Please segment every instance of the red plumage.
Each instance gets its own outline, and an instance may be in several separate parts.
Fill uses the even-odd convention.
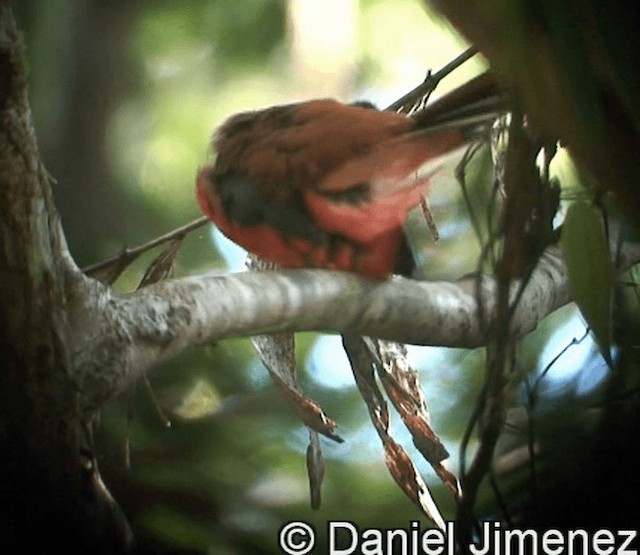
[[[434,109],[432,117],[425,113],[416,118],[325,99],[269,108],[261,111],[242,113],[229,118],[217,131],[213,144],[218,156],[214,163],[201,169],[197,179],[197,198],[202,211],[232,240],[258,256],[288,268],[317,267],[353,271],[376,278],[386,278],[397,269],[404,247],[403,225],[407,212],[418,204],[428,185],[428,180],[415,174],[424,164],[460,147],[467,140],[470,120],[468,110],[464,111],[462,125],[452,125],[445,115]],[[455,108],[452,113],[460,109],[461,102],[454,102]]]

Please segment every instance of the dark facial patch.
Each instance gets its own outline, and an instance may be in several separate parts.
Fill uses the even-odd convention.
[[[290,199],[286,202],[280,202],[266,195],[257,185],[256,181],[250,176],[242,174],[228,174],[215,177],[215,187],[224,209],[226,215],[230,221],[246,226],[268,225],[278,230],[285,236],[292,238],[302,238],[318,244],[323,244],[328,240],[328,236],[314,225],[313,221],[301,200]]]
[[[222,203],[225,213],[230,220],[248,226],[254,226],[264,223],[265,217],[263,213],[266,199],[253,180],[247,176],[235,175],[220,176],[216,177],[215,182],[216,189]]]

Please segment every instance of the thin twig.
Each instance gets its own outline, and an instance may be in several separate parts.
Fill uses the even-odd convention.
[[[125,248],[119,254],[84,268],[83,273],[92,274],[120,261],[127,264],[130,263],[143,253],[163,243],[167,242],[184,235],[204,225],[209,222],[208,218],[203,216],[171,231],[133,248]]]
[[[479,51],[474,47],[470,47],[435,73],[429,73],[422,83],[386,108],[387,111],[402,111],[407,105],[413,106],[419,102],[434,90],[441,80],[475,55]]]

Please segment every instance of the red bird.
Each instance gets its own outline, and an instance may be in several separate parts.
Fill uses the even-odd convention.
[[[412,117],[358,105],[346,105],[327,98],[234,115],[218,129],[213,142],[217,155],[216,162],[201,169],[197,178],[197,199],[202,210],[227,237],[262,258],[287,268],[318,267],[352,271],[375,278],[385,278],[402,267],[406,247],[403,225],[407,212],[419,203],[428,183],[428,177],[415,175],[422,166],[464,145],[478,125],[495,118],[496,89],[492,79],[484,74]]]

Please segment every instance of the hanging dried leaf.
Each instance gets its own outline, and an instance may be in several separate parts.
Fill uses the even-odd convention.
[[[382,341],[376,341],[381,363],[379,375],[386,392],[407,427],[412,434],[414,443],[418,449],[430,463],[436,464],[450,456],[431,427],[429,415],[423,393],[419,383],[419,375],[409,364],[405,347],[397,343]]]
[[[441,530],[445,530],[445,523],[431,495],[427,486],[420,475],[417,469],[404,449],[393,440],[390,436],[386,435],[383,441],[385,453],[385,462],[393,478],[405,493]]]
[[[337,423],[328,418],[320,406],[315,402],[304,395],[298,381],[296,371],[294,335],[290,332],[252,337],[251,341],[281,394],[293,409],[298,417],[312,430],[341,443],[344,440],[334,433]],[[252,271],[266,271],[273,270],[276,266],[272,263],[250,253],[247,259],[247,267]]]
[[[167,247],[157,256],[156,256],[148,267],[139,284],[138,289],[165,279],[168,277],[172,270],[174,260],[183,242],[184,235],[173,239]]]
[[[408,360],[405,346],[394,342],[376,340],[373,344],[377,350],[381,363],[378,367],[378,374],[386,392],[407,428],[411,433],[414,445],[431,465],[445,485],[457,498],[460,494],[460,487],[459,482],[453,474],[443,466],[442,461],[448,458],[449,454],[430,424],[430,419],[426,402],[419,380],[419,375],[411,366]]]
[[[113,284],[127,267],[138,258],[141,253],[133,254],[125,249],[119,255],[104,262],[92,266],[83,270],[87,276],[97,280],[107,285]]]
[[[348,356],[358,389],[368,409],[372,422],[379,434],[386,431],[389,426],[389,419],[388,408],[375,380],[374,368],[375,360],[372,350],[368,347],[369,338],[347,335],[343,335],[343,345]]]
[[[305,425],[323,435],[339,443],[344,442],[342,438],[334,433],[337,423],[326,416],[321,407],[314,401],[303,394],[297,379],[295,367],[294,342],[293,334],[285,333],[257,336],[251,338],[252,343],[270,374],[279,391]]]
[[[323,481],[325,468],[324,461],[320,445],[318,433],[313,430],[309,430],[309,443],[306,454],[307,468],[310,491],[311,508],[316,510],[320,508],[321,502],[321,486]]]
[[[374,368],[380,367],[381,363],[375,340],[358,336],[344,335],[343,344],[351,365],[358,388],[368,408],[371,420],[383,444],[385,452],[385,461],[392,476],[404,492],[423,512],[430,519],[440,528],[444,529],[445,524],[426,485],[405,450],[394,441],[388,433],[389,421],[387,406],[375,380]]]
[[[252,343],[275,384],[279,392],[292,408],[298,417],[309,429],[310,441],[307,450],[306,459],[310,493],[310,501],[312,509],[319,509],[321,504],[321,489],[325,468],[319,441],[319,433],[333,440],[342,443],[343,439],[334,433],[337,426],[336,422],[328,418],[320,406],[315,402],[303,394],[298,380],[296,370],[294,333],[281,333],[269,335],[255,336],[251,338]],[[247,260],[247,268],[252,271],[267,271],[275,269],[275,265],[249,253]]]

